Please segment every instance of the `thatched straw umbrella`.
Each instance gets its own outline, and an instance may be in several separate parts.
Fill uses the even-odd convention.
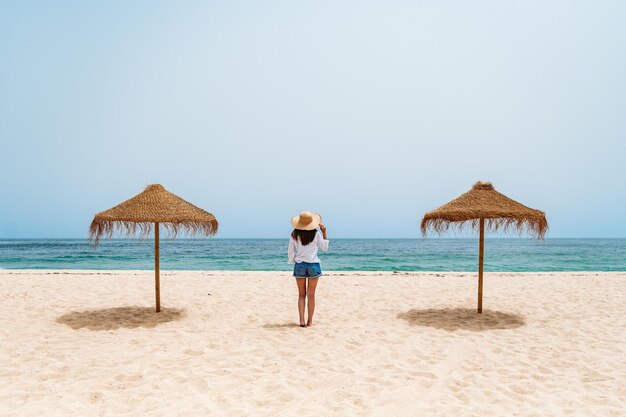
[[[467,192],[435,210],[427,212],[422,219],[421,228],[424,238],[430,229],[441,235],[451,227],[461,229],[468,225],[474,230],[479,227],[478,301],[477,313],[482,313],[483,272],[484,242],[485,223],[490,231],[508,231],[512,229],[521,234],[525,231],[538,239],[543,239],[548,228],[548,224],[544,212],[527,207],[511,199],[496,191],[492,184],[479,181]]]
[[[155,278],[156,313],[160,311],[160,267],[159,238],[160,226],[163,226],[170,235],[175,236],[181,231],[187,234],[213,236],[218,231],[218,222],[212,214],[193,205],[168,191],[162,185],[154,184],[146,187],[144,191],[136,196],[108,210],[96,214],[90,226],[90,238],[96,246],[102,236],[109,238],[113,235],[114,231],[126,236],[133,236],[146,237],[150,235],[154,224]]]

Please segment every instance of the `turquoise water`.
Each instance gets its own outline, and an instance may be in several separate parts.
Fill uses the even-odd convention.
[[[476,271],[478,244],[476,239],[333,239],[329,252],[320,255],[325,270],[409,271]],[[490,271],[626,271],[626,239],[548,239],[544,241],[525,239],[486,239],[485,241],[485,270]],[[64,240],[0,240],[0,269],[153,269],[153,242],[149,240],[104,240],[95,251],[86,240],[68,239]],[[288,239],[179,239],[161,241],[161,268],[165,270],[290,270],[286,256]]]

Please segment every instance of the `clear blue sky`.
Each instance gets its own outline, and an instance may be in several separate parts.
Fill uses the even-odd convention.
[[[289,218],[305,208],[321,212],[333,237],[418,237],[420,216],[469,189],[477,179],[492,181],[498,190],[531,207],[546,210],[551,227],[548,237],[626,237],[626,1],[258,1],[117,1],[109,2],[0,0],[0,237],[85,237],[92,215],[140,192],[149,183],[161,183],[172,192],[217,215],[221,237],[281,237],[290,232]]]

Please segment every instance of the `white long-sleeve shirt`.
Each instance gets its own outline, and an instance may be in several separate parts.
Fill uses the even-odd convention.
[[[321,233],[317,232],[313,241],[307,245],[303,245],[299,240],[295,240],[291,236],[288,249],[288,258],[290,264],[303,262],[312,263],[319,263],[320,261],[317,255],[318,250],[328,251],[329,245],[329,240],[323,239]]]

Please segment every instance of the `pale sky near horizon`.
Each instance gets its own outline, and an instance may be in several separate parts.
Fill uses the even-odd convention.
[[[147,184],[160,183],[174,193],[213,213],[221,223],[219,237],[287,237],[290,217],[304,209],[319,211],[324,217],[331,237],[418,237],[420,216],[468,190],[477,179],[492,181],[497,190],[529,206],[547,212],[551,237],[626,237],[626,114],[626,2],[620,1],[273,1],[253,2],[165,1],[103,2],[0,1],[0,238],[85,237],[93,215],[141,192]]]

